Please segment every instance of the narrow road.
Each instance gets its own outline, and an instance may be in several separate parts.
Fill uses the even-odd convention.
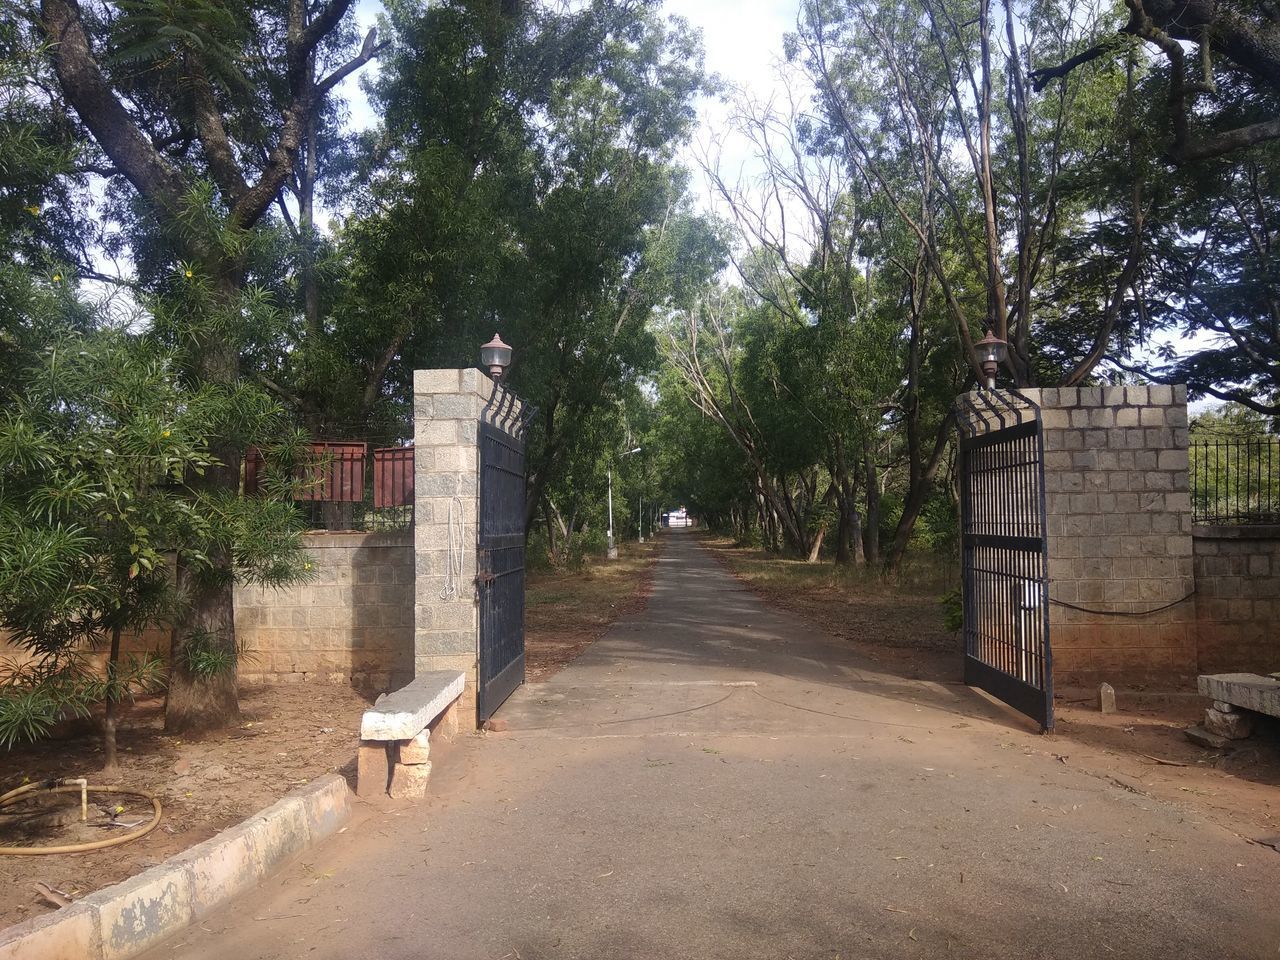
[[[431,800],[365,811],[362,820],[251,895],[223,910],[149,957],[217,960],[291,957],[396,960],[755,958],[1280,958],[1280,854],[1246,842],[1186,811],[1074,770],[1021,720],[964,687],[908,681],[884,673],[743,590],[691,536],[668,536],[647,609],[624,621],[550,682],[523,687],[503,709],[509,733],[464,738],[437,759]]]

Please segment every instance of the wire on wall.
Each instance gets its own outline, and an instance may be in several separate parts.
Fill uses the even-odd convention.
[[[461,497],[455,496],[450,503],[447,528],[448,551],[445,583],[440,594],[441,600],[457,600],[463,573],[465,554],[465,534],[464,509]]]

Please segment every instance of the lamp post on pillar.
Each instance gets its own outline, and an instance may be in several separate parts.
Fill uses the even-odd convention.
[[[608,521],[607,544],[607,557],[611,560],[619,558],[614,533],[612,497],[612,464],[607,468],[608,482]],[[621,456],[629,456],[640,452],[642,448],[636,447],[621,454]]]
[[[1007,355],[1008,345],[1006,341],[995,336],[989,328],[982,339],[974,343],[974,347],[977,352],[986,389],[994,390],[996,386],[996,376],[999,366],[1005,359]]]
[[[486,367],[491,378],[496,382],[500,382],[512,359],[512,348],[500,339],[499,334],[495,333],[491,341],[481,347],[481,365]]]

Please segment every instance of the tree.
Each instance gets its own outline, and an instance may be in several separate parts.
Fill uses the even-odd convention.
[[[247,499],[206,489],[192,481],[217,463],[210,451],[209,425],[238,419],[248,434],[278,447],[287,437],[279,409],[253,387],[185,386],[175,358],[144,338],[109,330],[56,342],[23,378],[23,389],[0,419],[0,623],[34,659],[9,672],[0,689],[0,742],[38,738],[65,712],[86,713],[92,704],[105,701],[104,750],[106,772],[115,772],[117,704],[137,685],[154,685],[162,664],[147,657],[121,659],[121,635],[179,621],[195,592],[227,576],[214,559],[224,552],[234,559],[233,576],[252,583],[285,584],[306,576],[296,515],[281,496]],[[210,678],[234,672],[235,662],[216,639],[190,635],[171,652],[189,674]],[[104,673],[98,671],[85,653],[109,643]],[[170,562],[175,560],[184,577],[175,581]]]
[[[1093,61],[1111,59],[1127,47],[1126,38],[1136,38],[1158,51],[1168,63],[1165,87],[1166,120],[1174,133],[1167,154],[1176,164],[1190,163],[1234,153],[1280,137],[1280,121],[1275,118],[1276,97],[1280,94],[1280,19],[1268,4],[1229,3],[1218,0],[1195,0],[1189,3],[1170,0],[1124,0],[1129,18],[1116,34],[1082,44],[1082,49],[1054,65],[1033,71],[1030,75],[1037,90]]]
[[[313,6],[299,0],[283,4],[217,3],[206,0],[136,0],[95,5],[87,16],[78,0],[41,0],[35,19],[44,39],[60,95],[79,119],[88,156],[78,159],[80,169],[104,176],[131,238],[136,268],[143,283],[163,288],[177,271],[200,283],[205,300],[196,325],[171,324],[170,331],[182,344],[184,373],[193,383],[214,385],[231,394],[238,388],[253,305],[252,277],[255,233],[297,167],[298,155],[319,107],[335,85],[377,53],[372,41],[326,75],[317,75],[317,58],[345,21],[353,0],[334,0]],[[179,580],[193,591],[178,635],[235,653],[231,588],[233,553],[214,542],[209,562],[224,575],[208,578],[179,568]],[[233,671],[208,680],[187,670],[188,657],[178,656],[173,663],[165,724],[174,731],[210,728],[234,719],[238,710]],[[209,438],[212,457],[209,467],[191,480],[210,497],[231,497],[238,488],[241,451],[233,437],[235,424],[215,424]]]
[[[662,19],[656,2],[593,2],[566,7],[453,0],[425,8],[393,8],[388,67],[375,95],[385,118],[385,161],[361,186],[360,212],[343,223],[338,245],[351,270],[338,294],[320,368],[333,371],[322,384],[305,384],[294,392],[315,399],[336,419],[360,421],[379,409],[406,410],[415,365],[473,365],[477,347],[498,330],[517,349],[508,382],[538,409],[529,447],[530,479],[526,515],[531,524],[568,472],[586,478],[590,460],[605,455],[601,413],[624,403],[629,385],[656,365],[657,351],[646,325],[652,313],[687,298],[719,268],[722,250],[714,230],[690,210],[684,175],[673,160],[693,121],[692,99],[705,84],[695,40],[681,22]],[[333,398],[334,381],[348,386]]]

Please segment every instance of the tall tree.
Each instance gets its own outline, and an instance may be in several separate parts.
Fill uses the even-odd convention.
[[[60,94],[79,119],[86,142],[95,146],[86,159],[127,202],[136,201],[140,227],[136,232],[154,248],[135,252],[143,278],[159,283],[177,271],[186,272],[203,297],[200,308],[169,328],[183,348],[187,375],[197,382],[233,389],[241,376],[248,324],[254,234],[296,170],[298,155],[316,110],[336,84],[376,52],[368,43],[325,76],[316,75],[316,55],[347,19],[353,1],[224,4],[207,0],[140,0],[84,6],[77,0],[42,0],[34,16],[45,39]],[[230,550],[215,548],[211,566],[220,576],[196,576],[184,566],[177,576],[193,597],[173,657],[166,717],[167,728],[182,731],[221,725],[239,714],[234,670],[209,679],[190,672],[181,646],[194,636],[234,654]],[[215,461],[196,482],[211,495],[238,489],[241,451],[232,424],[221,424],[210,441]]]

